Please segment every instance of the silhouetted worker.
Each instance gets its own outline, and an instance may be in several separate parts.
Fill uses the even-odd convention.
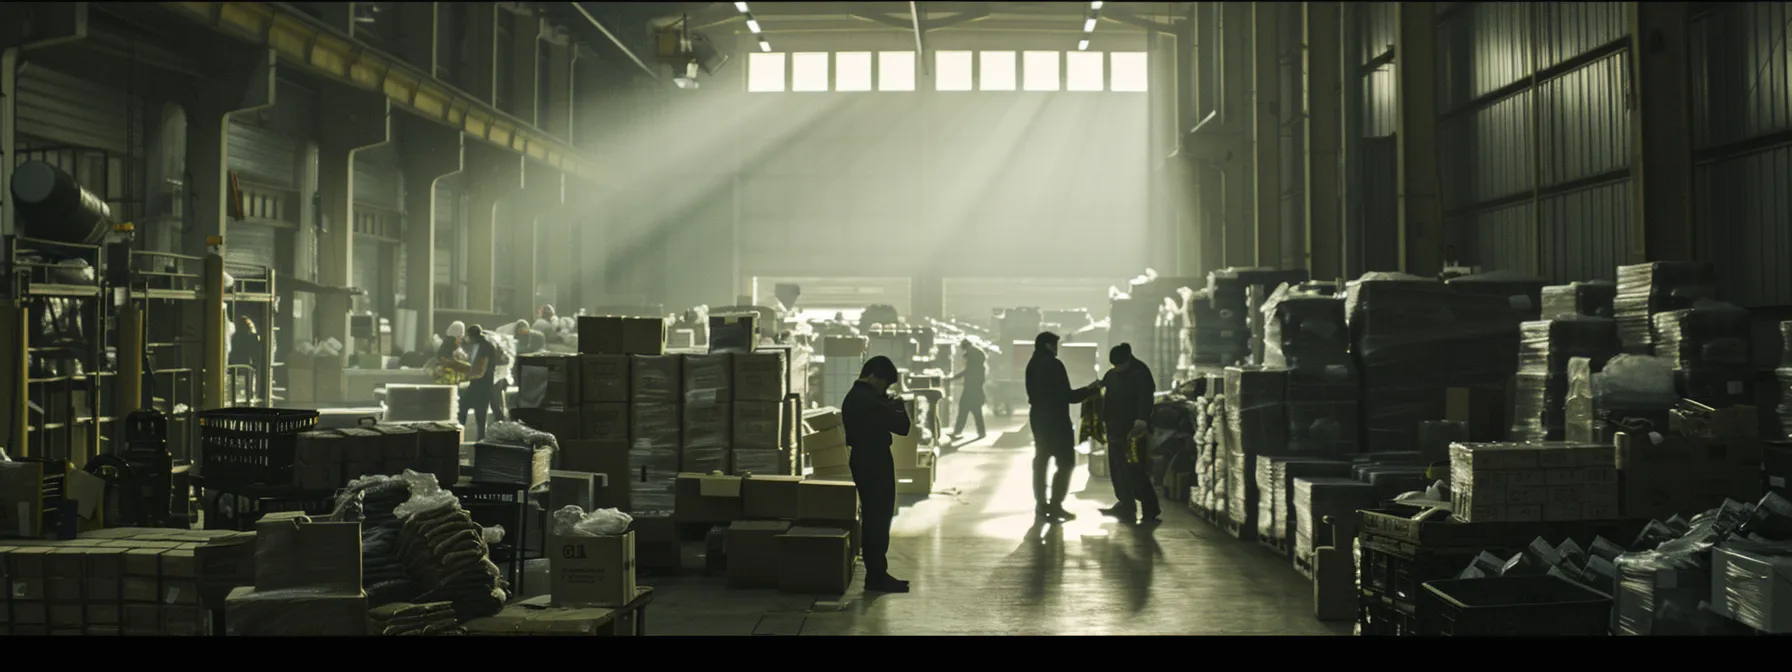
[[[982,440],[987,436],[983,408],[986,403],[987,355],[980,349],[967,343],[964,355],[964,367],[950,379],[963,382],[963,390],[957,402],[957,416],[955,428],[950,437],[955,441],[961,439],[968,418],[974,418],[977,433],[976,440]]]
[[[1029,405],[1029,422],[1034,439],[1033,488],[1036,504],[1036,514],[1039,518],[1069,520],[1076,517],[1063,509],[1062,504],[1067,495],[1076,460],[1075,453],[1076,432],[1069,411],[1069,405],[1086,401],[1098,388],[1098,382],[1083,388],[1073,389],[1064,366],[1057,356],[1060,339],[1055,333],[1043,332],[1036,337],[1034,352],[1027,366],[1025,379]],[[1050,499],[1047,498],[1047,471],[1052,461],[1056,461],[1056,471],[1051,480]]]
[[[261,363],[264,355],[263,346],[255,324],[249,316],[239,316],[239,324],[231,338],[229,364],[234,367],[238,366],[249,367],[248,372],[238,369],[235,374],[238,380],[242,381],[243,391],[249,402],[255,401],[260,375]]]
[[[469,411],[474,413],[479,431],[479,438],[484,439],[490,406],[494,391],[498,358],[497,347],[484,336],[482,326],[472,325],[465,329],[466,341],[472,346],[471,369],[467,379],[468,383],[460,399],[459,422],[465,427]]]
[[[861,501],[863,537],[862,554],[866,567],[865,591],[905,594],[910,589],[907,582],[893,578],[888,571],[887,554],[890,543],[890,530],[896,507],[896,484],[895,465],[891,451],[892,435],[908,436],[912,427],[905,403],[888,393],[898,378],[897,369],[891,360],[883,356],[875,356],[866,361],[861,370],[861,375],[841,404],[842,419],[848,444],[851,448],[850,467]]]
[[[1104,376],[1100,386],[1105,390],[1102,412],[1108,435],[1108,455],[1111,478],[1117,501],[1113,507],[1101,510],[1103,514],[1129,523],[1138,522],[1141,512],[1144,523],[1158,522],[1161,512],[1160,503],[1149,476],[1149,456],[1142,445],[1134,452],[1133,441],[1148,436],[1148,422],[1154,406],[1155,380],[1146,365],[1135,358],[1129,344],[1123,343],[1112,348],[1108,357],[1112,367]]]

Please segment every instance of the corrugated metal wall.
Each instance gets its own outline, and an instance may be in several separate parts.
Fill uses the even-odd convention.
[[[123,91],[93,83],[28,62],[22,66],[17,82],[16,133],[52,143],[104,150],[116,156],[126,154],[131,150],[130,102]],[[136,145],[142,144],[139,132]]]
[[[434,211],[435,229],[434,242],[436,250],[434,262],[434,277],[436,284],[436,307],[464,308],[466,299],[463,283],[459,281],[464,275],[465,250],[464,239],[463,198],[458,176],[437,181]]]
[[[1440,170],[1446,218],[1455,233],[1459,259],[1487,268],[1534,272],[1557,281],[1610,278],[1628,253],[1631,231],[1629,191],[1630,167],[1629,65],[1623,3],[1453,3],[1438,24],[1438,100],[1440,115]]]
[[[1708,256],[1716,262],[1722,298],[1746,305],[1780,305],[1792,303],[1792,273],[1786,266],[1792,255],[1792,54],[1788,50],[1788,26],[1792,24],[1792,8],[1786,3],[1713,3],[1693,18],[1691,47],[1695,137],[1695,216]]]
[[[369,206],[397,213],[403,213],[403,196],[402,177],[397,163],[398,152],[394,143],[389,143],[380,147],[361,151],[355,154],[353,174],[354,196],[357,206]]]

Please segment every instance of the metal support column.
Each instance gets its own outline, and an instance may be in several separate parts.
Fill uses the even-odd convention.
[[[1346,279],[1358,278],[1367,271],[1364,237],[1364,202],[1362,171],[1362,141],[1364,134],[1364,82],[1361,19],[1364,3],[1340,3],[1340,31],[1341,61],[1335,68],[1340,85],[1339,125],[1341,133],[1339,147],[1340,192],[1339,199],[1341,214],[1340,225],[1343,256],[1341,271]]]
[[[142,408],[147,404],[143,394],[143,379],[145,374],[146,332],[143,312],[137,300],[126,300],[116,308],[114,333],[116,334],[117,370],[114,387],[114,407],[120,417]]]
[[[1252,3],[1227,2],[1222,4],[1220,33],[1222,89],[1218,131],[1230,137],[1223,155],[1223,196],[1225,265],[1247,267],[1256,265],[1257,255],[1254,178],[1255,172],[1251,142],[1254,113],[1252,83]]]
[[[525,123],[539,126],[543,111],[538,110],[540,45],[544,24],[542,19],[529,9],[529,13],[505,13],[503,17],[513,20],[512,40],[510,47],[512,51],[511,71],[500,75],[509,79],[511,106],[508,112]]]
[[[200,301],[203,327],[200,408],[205,411],[229,407],[232,402],[226,383],[227,377],[226,317],[224,305],[224,295],[227,289],[224,279],[225,274],[222,244],[212,245],[203,262],[203,291]],[[219,237],[210,242],[222,243],[223,239]]]
[[[523,156],[482,143],[466,143],[467,186],[469,193],[468,222],[468,310],[487,313],[495,311],[495,266],[496,210],[499,201],[524,188]]]
[[[1341,278],[1344,272],[1343,257],[1340,143],[1342,129],[1341,110],[1341,63],[1346,60],[1340,44],[1340,2],[1306,2],[1303,7],[1305,116],[1304,127],[1308,157],[1306,163],[1307,263],[1313,279]]]
[[[1438,117],[1436,95],[1436,4],[1427,2],[1398,3],[1395,56],[1398,97],[1398,119],[1397,123],[1400,257],[1403,271],[1420,276],[1434,275],[1442,271],[1444,250],[1451,240],[1443,222],[1438,173]]]
[[[318,247],[319,284],[327,288],[346,288],[354,286],[354,165],[356,152],[384,144],[390,140],[390,101],[387,97],[333,84],[326,84],[320,112],[322,132],[318,148],[318,197],[322,208]],[[345,345],[351,343],[348,318],[352,307],[351,296],[340,291],[327,291],[318,295],[315,336],[320,341],[332,338]],[[327,402],[341,401],[343,390],[342,366],[318,367],[316,385],[317,399]]]
[[[1630,108],[1633,169],[1633,243],[1628,262],[1696,259],[1700,242],[1694,231],[1693,202],[1693,140],[1689,48],[1689,2],[1631,2],[1627,12],[1630,23],[1632,68],[1630,85],[1637,103]]]
[[[1252,3],[1250,7],[1251,89],[1250,103],[1253,158],[1253,187],[1254,265],[1262,267],[1283,268],[1279,128],[1281,103],[1278,64],[1278,29],[1277,16],[1281,6],[1271,3]]]
[[[0,372],[7,384],[0,387],[0,423],[4,423],[6,443],[3,447],[11,458],[30,457],[29,444],[29,357],[28,353],[29,335],[29,312],[25,301],[14,298],[0,298],[0,353],[13,353],[0,358]]]
[[[435,274],[436,250],[435,234],[436,216],[436,189],[442,178],[458,173],[463,169],[464,133],[408,117],[399,117],[396,130],[402,138],[400,160],[403,166],[405,209],[406,285],[404,289],[407,306],[417,314],[416,342],[402,346],[426,352],[434,332]]]
[[[275,104],[276,76],[276,56],[273,50],[239,46],[218,41],[215,46],[221,50],[217,66],[220,74],[202,81],[190,82],[188,91],[171,91],[170,97],[181,105],[186,113],[188,128],[186,135],[187,207],[191,224],[182,246],[190,254],[202,254],[209,248],[208,239],[225,235],[228,210],[228,136],[231,116],[268,108]]]
[[[509,74],[500,75],[497,71],[497,30],[502,11],[495,2],[470,2],[467,15],[470,19],[468,29],[471,53],[467,80],[470,88],[468,92],[476,98],[491,103],[495,101],[500,79]]]

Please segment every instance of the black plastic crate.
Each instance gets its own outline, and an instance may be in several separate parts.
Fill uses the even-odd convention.
[[[1476,551],[1504,548],[1522,548],[1539,536],[1556,543],[1568,537],[1584,544],[1599,535],[1620,542],[1635,538],[1647,524],[1648,520],[1621,520],[1534,522],[1488,522],[1474,523],[1452,522],[1448,518],[1432,521],[1415,521],[1410,519],[1411,513],[1384,509],[1360,511],[1360,534],[1366,539],[1374,537],[1378,542],[1410,554],[1419,548],[1436,549],[1472,549]]]
[[[1542,576],[1435,581],[1425,584],[1419,611],[1422,634],[1450,636],[1608,636],[1612,615],[1612,599],[1607,595],[1556,577]]]
[[[1365,593],[1382,595],[1408,605],[1416,604],[1423,585],[1431,581],[1453,579],[1474,560],[1480,551],[1460,550],[1440,552],[1423,551],[1410,555],[1393,552],[1371,542],[1360,545],[1359,584]]]
[[[1410,603],[1400,603],[1365,592],[1360,598],[1358,625],[1359,634],[1363,636],[1412,636],[1419,635],[1414,605]]]
[[[275,485],[291,483],[296,435],[317,428],[320,414],[314,410],[250,408],[229,408],[199,412],[201,447],[201,473],[208,483],[220,486],[266,484]]]

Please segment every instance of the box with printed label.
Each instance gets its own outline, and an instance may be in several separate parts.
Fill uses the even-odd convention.
[[[792,525],[787,521],[736,521],[730,525],[725,541],[726,554],[728,558],[728,585],[737,588],[752,588],[775,587],[780,580],[779,563],[779,536],[785,534]]]
[[[635,538],[633,531],[617,536],[555,536],[551,542],[550,566],[552,602],[555,606],[582,607],[621,607],[632,601],[636,595]]]
[[[630,438],[629,432],[630,418],[629,404],[623,403],[587,403],[582,406],[580,420],[581,429],[579,438],[591,440],[627,442]]]
[[[783,447],[782,428],[784,405],[780,402],[736,401],[733,405],[733,444],[735,448],[774,450]]]
[[[737,354],[733,358],[734,400],[742,401],[780,402],[790,392],[789,385],[790,377],[788,351],[773,349]]]
[[[627,403],[630,399],[630,356],[622,354],[588,354],[579,356],[581,376],[580,389],[582,403]]]

